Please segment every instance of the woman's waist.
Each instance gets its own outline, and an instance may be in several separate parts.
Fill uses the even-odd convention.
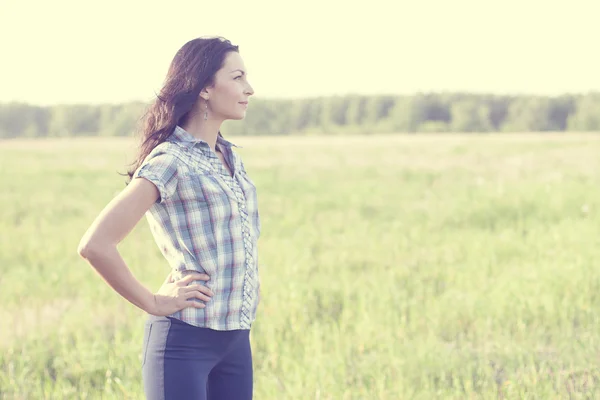
[[[173,281],[180,280],[191,274],[206,274],[210,278],[207,280],[194,280],[189,284],[199,284],[207,286],[212,290],[218,289],[220,291],[230,291],[242,290],[244,285],[254,287],[260,286],[259,274],[257,266],[248,266],[244,264],[237,266],[233,266],[225,268],[198,268],[192,269],[188,268],[184,269],[176,268],[172,269],[171,276]]]

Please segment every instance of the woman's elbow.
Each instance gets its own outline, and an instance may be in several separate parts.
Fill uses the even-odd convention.
[[[80,242],[77,249],[77,252],[79,256],[87,260],[94,256],[93,255],[97,253],[97,251],[98,245],[92,241],[88,240],[84,238]]]
[[[81,240],[77,248],[77,252],[79,256],[85,259],[87,259],[90,251],[90,247],[89,242]]]

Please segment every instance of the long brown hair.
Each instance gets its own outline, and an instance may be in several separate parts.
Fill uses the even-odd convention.
[[[177,125],[181,125],[185,123],[189,113],[193,108],[202,89],[213,84],[216,72],[222,67],[227,53],[232,51],[239,52],[239,48],[223,37],[201,37],[189,41],[178,50],[172,61],[160,92],[146,110],[138,129],[138,134],[140,142],[138,154],[127,173],[130,182],[135,172],[153,149],[168,138]]]

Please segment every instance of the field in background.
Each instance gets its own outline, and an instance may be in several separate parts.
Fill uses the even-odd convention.
[[[293,138],[232,138],[259,190],[263,235],[260,241],[262,300],[251,338],[254,352],[256,399],[555,399],[600,397],[600,331],[598,326],[600,305],[600,137],[592,135],[450,135]],[[142,399],[140,360],[144,314],[115,294],[75,252],[80,238],[100,210],[125,184],[121,176],[133,145],[128,139],[91,139],[0,142],[0,399]],[[169,272],[143,220],[119,248],[135,276],[155,291]]]

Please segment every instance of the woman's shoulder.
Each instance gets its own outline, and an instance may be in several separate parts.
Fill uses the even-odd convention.
[[[182,151],[175,143],[163,142],[154,147],[146,156],[139,166],[135,174],[135,176],[151,172],[157,176],[163,176],[167,175],[173,177],[177,176],[183,162]]]
[[[159,158],[166,162],[176,163],[182,160],[184,151],[178,144],[168,141],[164,141],[154,147],[148,155],[145,161],[149,161],[156,158]]]
[[[155,146],[149,154],[156,155],[163,154],[176,155],[180,152],[182,151],[182,150],[178,144],[170,141],[164,141]]]

